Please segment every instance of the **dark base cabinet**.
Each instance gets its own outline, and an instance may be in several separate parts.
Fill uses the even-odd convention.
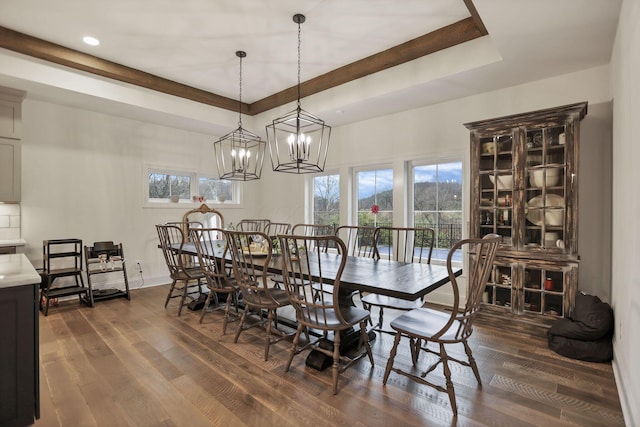
[[[38,312],[37,308],[38,294],[38,284],[0,288],[0,426],[7,427],[18,427],[32,425],[35,419],[40,417],[39,398],[39,379]]]

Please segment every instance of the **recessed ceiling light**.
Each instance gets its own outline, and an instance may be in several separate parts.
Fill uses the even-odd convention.
[[[93,37],[89,36],[84,36],[83,39],[84,43],[85,43],[92,46],[96,46],[100,44],[100,41],[97,39]]]

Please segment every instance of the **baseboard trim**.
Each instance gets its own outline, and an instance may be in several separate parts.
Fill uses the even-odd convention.
[[[630,404],[629,399],[626,393],[627,387],[624,380],[625,376],[619,371],[619,366],[616,362],[614,354],[614,359],[612,362],[613,371],[617,387],[619,399],[622,409],[625,425],[630,426],[635,426],[640,425],[636,422],[640,420],[634,420],[634,413]],[[633,406],[637,408],[637,404]]]

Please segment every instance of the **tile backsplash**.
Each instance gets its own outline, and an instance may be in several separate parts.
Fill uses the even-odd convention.
[[[21,238],[20,227],[20,204],[12,204],[0,203],[0,240],[13,240]]]

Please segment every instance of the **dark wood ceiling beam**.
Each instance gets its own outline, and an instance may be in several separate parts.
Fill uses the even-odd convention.
[[[54,63],[182,98],[236,112],[240,103],[236,100],[186,85],[68,48],[0,26],[0,47]],[[300,84],[301,97],[305,97],[413,60],[488,34],[471,0],[463,0],[472,16],[381,52],[331,71]],[[289,88],[250,104],[242,103],[242,112],[249,115],[254,115],[297,100],[297,85]]]
[[[71,49],[0,26],[0,47],[68,67],[168,94],[225,109],[234,111],[238,111],[238,101],[166,79],[132,68]],[[244,103],[243,110],[249,111],[248,105]]]
[[[470,17],[462,20],[386,50],[357,61],[301,83],[300,92],[302,98],[381,71],[419,58],[424,56],[474,39],[486,35],[477,26],[474,18]],[[297,85],[289,88],[251,104],[249,114],[254,115],[293,101],[297,100]]]

